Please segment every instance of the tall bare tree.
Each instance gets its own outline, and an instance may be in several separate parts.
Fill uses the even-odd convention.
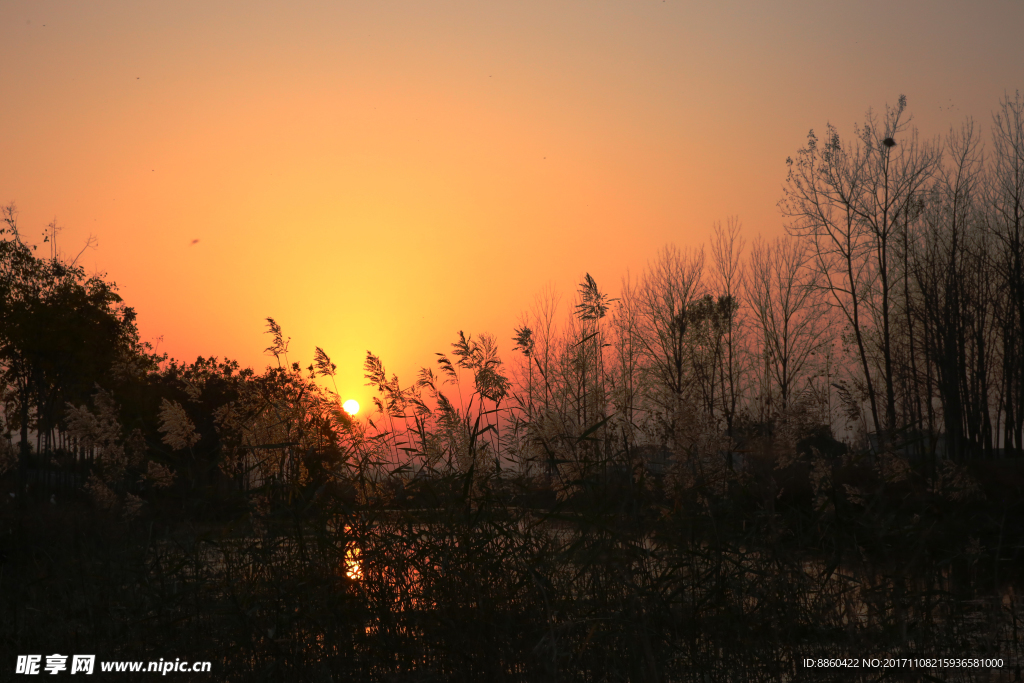
[[[909,118],[905,118],[906,98],[901,95],[896,106],[887,108],[881,120],[869,109],[864,125],[856,127],[853,143],[842,141],[837,130],[829,124],[824,145],[810,132],[807,146],[799,151],[796,160],[787,160],[790,168],[781,206],[790,234],[810,238],[817,267],[834,303],[851,326],[860,356],[864,385],[874,425],[887,442],[897,425],[893,322],[894,300],[900,265],[896,252],[900,229],[906,222],[899,219],[911,213],[941,158],[938,148],[930,142],[921,142]]]
[[[743,304],[740,300],[740,294],[745,289],[747,275],[742,257],[745,244],[741,234],[742,227],[737,217],[730,217],[724,226],[718,221],[714,226],[711,248],[714,263],[713,276],[713,287],[720,295],[732,303],[733,313],[724,321],[726,326],[719,372],[720,395],[722,399],[722,411],[728,433],[732,433],[742,392],[741,379],[742,370],[741,361],[742,355],[741,340],[744,330],[745,317]]]
[[[991,221],[1001,256],[995,262],[1003,285],[1005,305],[1001,313],[1003,376],[1002,385],[1003,439],[1004,447],[1018,455],[1024,454],[1024,352],[1024,99],[1018,91],[1014,97],[1005,96],[993,118],[993,166],[990,178],[990,193]]]

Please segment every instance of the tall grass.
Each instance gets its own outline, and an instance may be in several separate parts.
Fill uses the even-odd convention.
[[[687,452],[659,470],[636,443],[619,444],[606,416],[589,425],[573,425],[575,415],[519,428],[528,447],[516,440],[513,414],[497,429],[502,396],[496,355],[461,334],[447,375],[454,383],[466,369],[473,387],[450,400],[426,372],[407,390],[387,377],[378,358],[368,361],[368,374],[381,391],[379,430],[346,418],[330,391],[317,389],[310,376],[286,365],[245,381],[219,419],[223,449],[217,487],[190,491],[180,480],[130,516],[123,507],[98,508],[84,493],[51,503],[43,490],[4,497],[1,643],[5,653],[96,653],[102,659],[214,661],[214,679],[249,681],[407,680],[674,681],[877,680],[881,671],[805,670],[804,658],[977,656],[1003,658],[1004,669],[923,671],[942,680],[1019,680],[1020,470],[969,470],[948,462],[931,478],[903,458],[852,451],[791,415],[776,433],[747,432],[741,467],[729,467],[717,439],[694,434]],[[177,428],[163,430],[183,454],[195,444],[179,415]],[[539,454],[541,467],[513,467],[512,458]],[[311,373],[331,374],[330,360],[322,351]]]

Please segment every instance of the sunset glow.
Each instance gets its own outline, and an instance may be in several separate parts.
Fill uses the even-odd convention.
[[[828,120],[848,127],[869,106],[880,108],[905,91],[921,130],[939,134],[969,115],[985,126],[994,102],[1019,84],[1024,4],[994,3],[984,9],[950,2],[924,14],[910,5],[887,6],[878,13],[843,4],[743,5],[523,3],[272,4],[103,2],[98,6],[18,1],[0,5],[0,78],[9,106],[0,108],[0,201],[18,203],[22,228],[34,240],[56,216],[59,248],[75,255],[93,234],[99,243],[80,257],[87,269],[106,272],[138,314],[142,337],[178,359],[214,355],[265,368],[264,318],[274,316],[292,341],[290,357],[305,364],[319,344],[338,365],[337,384],[363,387],[362,362],[369,348],[405,383],[438,351],[446,351],[458,330],[494,333],[505,352],[517,319],[549,281],[563,295],[588,271],[613,294],[627,269],[636,274],[667,241],[694,248],[705,242],[713,222],[737,214],[750,236],[782,233],[777,204],[789,154]]]
[[[348,399],[343,404],[343,409],[351,416],[355,416],[359,412],[360,406],[358,402],[353,399]]]

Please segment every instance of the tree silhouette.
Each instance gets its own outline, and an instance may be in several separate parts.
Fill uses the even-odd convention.
[[[13,427],[19,431],[21,460],[24,467],[30,452],[29,431],[36,431],[37,450],[50,451],[63,437],[61,427],[65,405],[85,403],[99,384],[108,384],[114,363],[141,351],[133,310],[123,305],[115,285],[98,276],[87,277],[82,267],[64,263],[54,251],[49,258],[38,258],[22,238],[18,229],[16,209],[12,205],[4,208],[0,245],[0,388],[3,392],[8,432]]]

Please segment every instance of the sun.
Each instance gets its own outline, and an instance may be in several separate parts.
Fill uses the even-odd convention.
[[[360,407],[358,402],[353,399],[349,399],[344,402],[342,408],[351,416],[355,416],[358,412]]]

